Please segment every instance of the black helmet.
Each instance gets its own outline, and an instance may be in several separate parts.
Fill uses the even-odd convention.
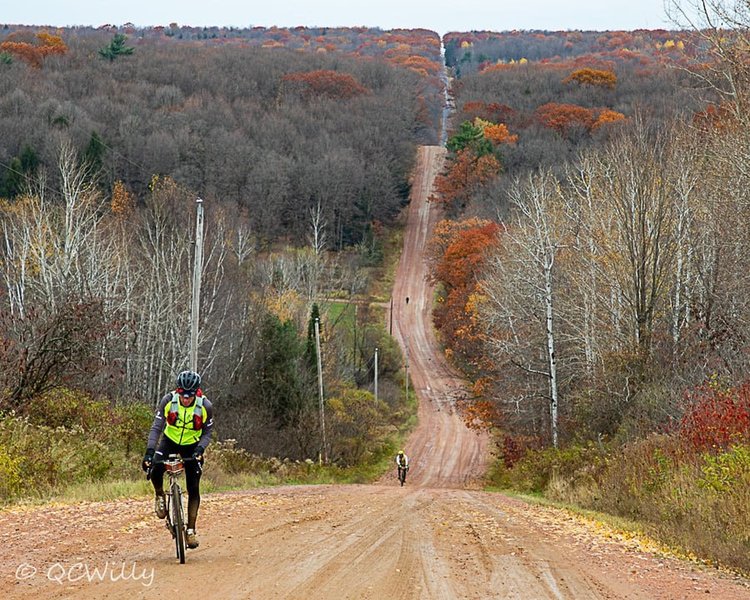
[[[201,382],[201,378],[199,374],[190,370],[186,370],[179,373],[176,380],[176,386],[185,392],[189,392],[191,396],[199,389]]]

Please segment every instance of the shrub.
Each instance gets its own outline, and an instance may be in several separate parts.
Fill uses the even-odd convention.
[[[718,454],[714,451],[698,454],[685,448],[684,443],[676,435],[656,435],[621,448],[607,456],[570,449],[564,451],[553,461],[537,463],[537,468],[549,469],[549,465],[557,465],[551,476],[543,475],[548,480],[544,492],[549,497],[636,520],[645,524],[649,530],[663,541],[719,563],[750,571],[750,513],[746,510],[750,503],[750,445],[738,445]]]
[[[23,408],[23,412],[32,424],[53,428],[80,429],[88,439],[104,443],[111,449],[124,450],[127,455],[135,453],[140,454],[144,448],[146,434],[153,418],[153,413],[150,407],[140,403],[116,405],[107,400],[93,400],[85,393],[63,388],[46,393],[28,402]]]
[[[10,416],[0,419],[0,446],[7,452],[10,462],[22,477],[21,485],[11,486],[3,500],[22,494],[26,496],[42,496],[67,485],[95,481],[129,474],[134,471],[134,464],[120,451],[114,450],[104,443],[92,439],[80,428],[50,427],[32,424],[28,418]],[[7,470],[12,473],[10,466]]]
[[[715,381],[700,387],[686,395],[689,405],[679,424],[679,436],[692,450],[718,452],[729,448],[733,445],[750,442],[750,381],[738,387],[723,389]]]
[[[0,498],[8,498],[16,496],[21,487],[21,478],[20,459],[12,457],[5,448],[0,447]]]
[[[499,484],[503,483],[521,491],[533,493],[549,493],[551,483],[556,480],[573,480],[580,479],[584,473],[590,479],[592,470],[598,469],[604,462],[604,452],[592,444],[584,446],[573,445],[563,449],[550,448],[537,450],[529,450],[515,463],[513,467],[495,471],[493,478],[494,482]]]
[[[263,468],[263,461],[243,448],[237,447],[237,442],[233,439],[228,439],[221,442],[215,442],[210,445],[208,449],[207,460],[207,465],[211,466],[215,465],[228,474],[245,473],[251,473],[259,471]]]
[[[381,400],[376,401],[372,394],[364,390],[344,389],[334,397],[328,399],[328,405],[331,460],[342,466],[350,466],[368,459],[372,454],[377,452],[385,442],[387,434],[390,430],[388,408],[387,404]]]

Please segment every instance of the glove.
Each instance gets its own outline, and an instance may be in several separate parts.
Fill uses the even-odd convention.
[[[143,460],[141,465],[144,472],[148,472],[153,463],[153,457],[156,450],[149,448],[146,452]]]
[[[204,450],[202,447],[198,446],[199,447],[196,447],[192,455],[192,458],[196,460],[202,467],[204,460]]]

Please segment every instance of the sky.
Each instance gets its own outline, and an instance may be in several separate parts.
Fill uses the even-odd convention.
[[[178,25],[247,27],[252,26],[367,26],[385,29],[402,28],[426,28],[442,34],[450,31],[534,29],[547,30],[618,30],[676,28],[665,17],[664,0],[355,0],[11,0],[3,0],[0,9],[0,23],[56,26],[120,24],[131,22],[138,26],[167,25],[175,21]]]

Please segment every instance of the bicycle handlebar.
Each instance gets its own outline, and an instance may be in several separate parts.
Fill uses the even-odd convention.
[[[169,461],[169,456],[167,460],[152,460],[150,465],[146,473],[146,477],[147,481],[151,479],[151,473],[154,467],[158,464],[164,464]],[[198,470],[202,471],[203,462],[191,456],[189,457],[182,457],[179,455],[169,455],[179,458],[180,461],[185,462],[198,462]]]

